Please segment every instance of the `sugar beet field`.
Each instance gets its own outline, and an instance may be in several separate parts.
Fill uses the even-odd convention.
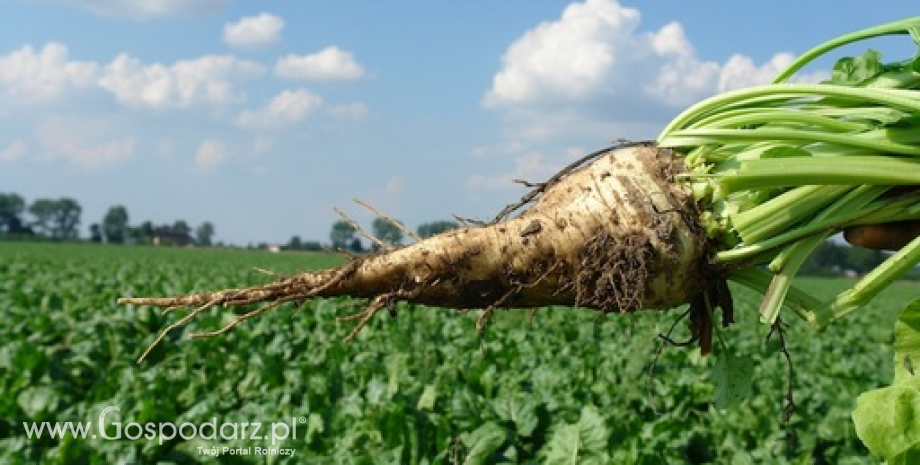
[[[817,336],[789,316],[787,337],[795,371],[793,392],[797,409],[788,426],[782,423],[787,368],[774,340],[765,343],[768,328],[757,321],[755,295],[735,289],[738,322],[724,334],[730,347],[755,359],[753,394],[738,406],[721,411],[712,406],[711,358],[700,357],[698,348],[665,347],[652,374],[648,371],[660,341],[656,334],[667,331],[680,311],[603,317],[592,311],[556,308],[529,312],[499,312],[482,338],[475,333],[476,314],[406,306],[393,317],[380,315],[352,343],[341,342],[353,326],[335,319],[361,309],[360,301],[329,300],[279,308],[216,339],[187,339],[182,332],[216,329],[233,316],[216,310],[167,338],[141,366],[134,361],[160,330],[178,319],[144,307],[116,306],[115,298],[128,295],[165,295],[259,283],[273,279],[255,268],[284,273],[332,265],[342,260],[334,255],[270,254],[261,252],[0,242],[0,463],[329,463],[346,464],[505,463],[865,463],[872,460],[856,436],[849,416],[857,394],[890,381],[893,322],[904,303],[918,292],[916,283],[898,283],[871,305]],[[91,422],[88,435],[30,436],[24,424]],[[200,434],[169,438],[140,429],[166,424],[200,426]],[[815,279],[804,283],[807,290],[826,296],[847,284],[843,279]],[[263,423],[256,440],[239,425]],[[294,456],[256,454],[264,449],[294,451]],[[673,338],[682,340],[688,332],[682,323]],[[105,409],[103,430],[96,424]]]

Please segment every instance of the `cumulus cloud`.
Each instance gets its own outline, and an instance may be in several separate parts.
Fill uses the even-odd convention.
[[[754,63],[752,59],[743,55],[736,54],[730,57],[723,67],[719,79],[717,90],[721,92],[768,83],[781,71],[789,66],[796,59],[794,55],[787,53],[780,53],[775,55],[767,62],[759,66]],[[827,71],[819,70],[808,73],[801,73],[792,77],[791,81],[798,82],[820,82],[831,77]]]
[[[505,138],[532,144],[600,144],[619,137],[632,138],[654,137],[667,120],[684,107],[716,93],[768,82],[778,71],[794,59],[789,53],[778,53],[763,64],[738,53],[722,62],[701,58],[680,22],[672,22],[653,30],[642,30],[640,11],[620,5],[616,0],[585,0],[566,7],[558,19],[542,23],[527,31],[509,45],[489,88],[482,98],[482,106],[503,112]],[[824,73],[799,76],[798,80],[820,80]]]
[[[739,54],[734,54],[722,64],[711,61],[700,60],[680,24],[672,22],[650,36],[653,49],[659,61],[657,77],[652,83],[643,88],[650,97],[669,104],[682,106],[691,104],[712,94],[769,83],[778,73],[790,65],[796,58],[794,54],[781,52],[774,55],[765,63],[758,65],[749,57]],[[817,82],[828,77],[826,72],[819,72],[800,74],[793,79],[797,81]]]
[[[213,139],[203,140],[196,152],[195,157],[195,162],[198,167],[204,169],[212,169],[224,163],[227,158],[227,150],[224,144],[221,140]]]
[[[510,46],[503,58],[503,67],[494,77],[492,87],[484,98],[484,105],[491,106],[522,104],[541,99],[580,99],[601,90],[608,84],[611,71],[621,58],[619,53],[639,23],[639,10],[622,7],[614,1],[602,0],[588,0],[567,7],[558,21],[545,22],[527,32]]]
[[[601,103],[607,106],[609,112],[651,104],[677,108],[718,92],[767,82],[776,72],[793,59],[789,53],[779,53],[762,65],[755,64],[752,59],[739,54],[733,56],[723,63],[700,58],[680,23],[672,22],[656,30],[646,32],[639,29],[641,17],[638,10],[624,7],[614,0],[587,0],[568,6],[558,20],[538,25],[511,44],[502,59],[502,67],[494,76],[492,85],[483,98],[484,106],[494,108],[511,108],[528,106],[565,105],[582,108]]]
[[[329,46],[317,53],[308,55],[288,55],[281,58],[277,61],[274,70],[275,75],[282,78],[291,79],[316,80],[351,80],[365,77],[365,71],[362,65],[356,60],[352,54],[337,47]]]
[[[239,84],[247,80],[257,79],[265,74],[266,67],[259,63],[241,59],[231,55],[207,55],[170,64],[146,63],[127,54],[120,54],[105,65],[96,62],[71,60],[66,45],[51,42],[36,50],[29,44],[6,55],[0,55],[0,94],[7,102],[32,104],[53,101],[75,91],[100,90],[113,96],[121,103],[128,106],[157,108],[188,107],[197,104],[236,104],[245,101],[245,93]]]
[[[778,53],[761,64],[740,53],[721,61],[701,58],[681,24],[675,21],[649,31],[641,29],[641,14],[637,9],[624,7],[615,0],[585,0],[566,6],[559,18],[536,25],[511,43],[502,56],[501,63],[481,101],[484,107],[501,112],[503,133],[500,141],[473,149],[471,157],[498,156],[514,157],[514,172],[501,175],[475,175],[467,182],[470,189],[495,189],[506,185],[509,178],[539,164],[541,153],[558,154],[551,158],[559,158],[572,146],[598,147],[619,138],[641,139],[654,137],[667,121],[686,106],[719,92],[765,83],[795,58],[790,53]],[[826,77],[826,72],[798,76],[798,80],[815,81]]]
[[[42,149],[41,156],[48,161],[62,160],[72,164],[90,168],[96,168],[113,165],[135,154],[136,143],[134,137],[124,137],[110,138],[105,123],[55,119],[41,124],[36,131],[36,140]]]
[[[263,74],[265,70],[261,64],[226,55],[222,56],[210,55],[190,60],[179,61],[169,66],[157,63],[146,64],[135,58],[122,53],[106,66],[99,81],[99,86],[111,93],[122,103],[129,106],[158,108],[171,107],[187,107],[197,103],[220,104],[230,104],[243,102],[245,95],[236,85],[240,81],[257,78]]]
[[[647,84],[641,87],[649,98],[674,106],[686,105],[715,92],[722,73],[722,66],[715,62],[701,60],[697,57],[695,49],[687,38],[681,24],[672,22],[646,36],[652,52],[647,62],[650,68],[655,70],[653,77]]]
[[[268,13],[262,13],[257,16],[243,18],[237,22],[225,24],[223,31],[223,39],[225,43],[233,47],[254,48],[277,43],[280,39],[281,32],[285,24],[282,18]]]
[[[152,0],[136,1],[114,0],[45,0],[69,5],[84,9],[96,15],[111,17],[118,17],[142,20],[174,16],[179,16],[192,14],[213,13],[222,9],[229,4],[229,0]]]
[[[770,81],[774,76],[793,62],[795,57],[791,54],[783,53],[775,55],[768,63],[758,67],[751,58],[738,54],[731,56],[724,66],[720,74],[717,89],[721,92],[766,83]]]
[[[635,58],[637,39],[635,34],[640,18],[639,10],[622,7],[612,0],[588,0],[583,3],[572,4],[564,10],[559,20],[540,24],[512,43],[504,55],[502,69],[494,76],[492,86],[482,101],[488,107],[509,106],[585,100],[591,96],[611,91],[616,82],[615,71]]]
[[[317,109],[322,106],[322,98],[304,89],[282,91],[262,108],[252,111],[244,111],[236,119],[237,125],[247,128],[273,128],[300,121]]]
[[[86,88],[93,85],[98,72],[98,67],[94,62],[75,61],[70,59],[67,47],[59,43],[52,42],[45,45],[39,50],[27,45],[4,56],[0,54],[0,86],[8,100],[31,103],[46,101],[59,97],[69,90]]]

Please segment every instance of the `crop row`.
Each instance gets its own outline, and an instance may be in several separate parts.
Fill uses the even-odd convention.
[[[787,425],[781,420],[788,373],[775,339],[765,343],[768,330],[756,318],[756,296],[736,290],[738,323],[723,334],[733,351],[755,358],[753,394],[739,406],[721,412],[712,406],[711,360],[692,348],[666,346],[650,371],[660,338],[681,312],[602,316],[588,310],[554,308],[528,312],[499,312],[483,336],[475,334],[475,312],[462,314],[423,307],[398,305],[394,317],[378,317],[351,343],[341,342],[352,326],[335,318],[361,309],[361,302],[338,299],[279,308],[216,338],[188,340],[186,331],[217,328],[234,316],[215,308],[192,328],[174,332],[139,366],[134,360],[162,329],[178,317],[139,307],[114,305],[117,296],[172,294],[272,280],[256,267],[284,273],[332,264],[339,258],[324,255],[24,244],[0,244],[0,393],[0,461],[7,463],[212,462],[219,459],[201,452],[234,448],[237,452],[273,445],[266,439],[212,437],[131,439],[122,425],[232,423],[296,423],[296,438],[281,439],[276,446],[295,450],[295,456],[229,456],[241,463],[520,463],[632,463],[865,463],[868,455],[856,437],[849,416],[857,393],[884,384],[890,378],[892,325],[899,305],[916,290],[911,284],[899,284],[857,315],[817,336],[791,320],[787,335],[794,366],[795,414]],[[96,437],[30,438],[23,424],[67,421],[92,423]],[[827,295],[847,284],[837,280],[814,280],[807,288]],[[106,415],[104,432],[95,423],[106,407],[118,407]],[[680,323],[673,339],[687,337],[686,325]]]

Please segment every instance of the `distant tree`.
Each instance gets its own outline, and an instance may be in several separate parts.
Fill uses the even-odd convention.
[[[123,244],[127,237],[128,219],[129,221],[128,213],[125,206],[117,205],[110,208],[105,215],[103,219],[102,228],[105,236],[106,242],[110,243]]]
[[[872,250],[861,247],[848,247],[846,250],[846,263],[847,267],[861,274],[870,271],[887,258],[886,253],[879,250]]]
[[[52,236],[53,227],[52,223],[56,207],[56,201],[51,199],[35,199],[29,206],[28,210],[34,219],[32,226],[37,233],[44,236]]]
[[[79,232],[80,216],[82,212],[82,208],[77,201],[71,198],[60,198],[56,203],[56,208],[53,218],[55,226],[56,237],[65,238],[79,238]]]
[[[364,252],[364,248],[362,243],[360,239],[356,237],[352,240],[352,241],[348,248],[351,252],[356,253],[362,253]]]
[[[372,223],[372,233],[376,238],[385,243],[394,246],[401,245],[403,238],[403,234],[399,227],[398,227],[391,221],[378,216]]]
[[[293,235],[286,246],[287,249],[294,250],[301,250],[303,246],[302,239],[299,237],[301,236]]]
[[[296,235],[292,236],[288,243],[284,248],[289,250],[312,251],[319,251],[324,250],[322,246],[319,242],[315,241],[303,241],[300,236]]]
[[[333,223],[330,238],[332,249],[337,250],[344,249],[355,240],[356,228],[350,223],[344,220],[340,220]]]
[[[306,241],[302,243],[301,250],[318,252],[323,250],[323,246],[319,241]]]
[[[845,246],[837,244],[831,240],[826,240],[818,246],[806,260],[800,269],[800,274],[822,274],[837,273],[848,267],[847,259],[848,253]]]
[[[15,233],[22,233],[25,229],[25,225],[21,216],[25,210],[25,202],[23,198],[17,194],[13,193],[0,193],[0,232]]]
[[[213,224],[206,221],[199,226],[196,230],[196,236],[198,244],[204,246],[210,246],[212,243],[212,239],[215,233],[215,229]]]
[[[151,243],[153,236],[154,228],[153,224],[149,221],[144,221],[136,228],[135,235],[135,241],[142,243]]]
[[[177,220],[171,228],[171,232],[178,240],[177,242],[183,243],[181,245],[191,242],[191,228],[186,221],[182,220]]]
[[[124,243],[129,244],[137,244],[143,242],[141,238],[140,228],[139,227],[127,225],[125,229]]]
[[[419,225],[417,232],[418,236],[425,238],[433,236],[444,232],[450,230],[459,228],[460,226],[457,222],[442,220]]]
[[[103,239],[102,234],[102,229],[98,223],[92,223],[90,226],[90,241],[96,243],[101,243]]]

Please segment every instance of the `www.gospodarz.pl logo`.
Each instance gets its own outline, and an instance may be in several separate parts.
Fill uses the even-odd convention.
[[[41,438],[45,433],[54,438],[62,438],[68,435],[77,438],[102,438],[108,440],[118,440],[122,439],[137,440],[143,438],[149,440],[157,439],[159,444],[179,437],[186,440],[197,438],[209,440],[265,440],[270,439],[272,444],[289,439],[297,439],[297,424],[307,423],[305,417],[292,417],[290,423],[284,422],[226,422],[218,425],[215,417],[199,425],[189,422],[182,423],[178,426],[171,422],[149,423],[141,424],[132,421],[123,425],[121,422],[111,422],[107,425],[105,421],[106,415],[112,412],[120,412],[120,407],[108,406],[103,409],[98,417],[97,432],[92,432],[92,422],[49,422],[33,423],[23,422],[28,438]],[[116,429],[111,435],[106,430],[112,426]]]

